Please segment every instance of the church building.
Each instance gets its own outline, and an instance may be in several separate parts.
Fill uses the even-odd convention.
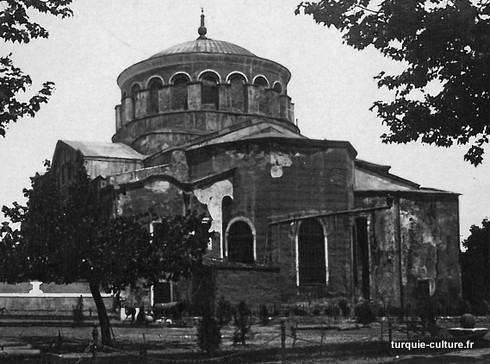
[[[252,305],[291,302],[312,298],[340,296],[355,300],[361,298],[399,307],[414,306],[422,294],[449,304],[461,297],[458,194],[440,190],[428,188],[390,173],[390,166],[375,164],[358,158],[355,148],[347,141],[311,139],[301,134],[295,122],[294,105],[287,91],[291,75],[286,67],[232,43],[208,38],[202,14],[198,39],[175,45],[125,69],[116,79],[121,91],[121,103],[115,107],[115,134],[108,143],[59,140],[56,147],[52,164],[61,185],[69,181],[71,168],[79,153],[83,156],[86,169],[112,203],[114,216],[143,213],[151,209],[160,215],[184,214],[188,210],[204,213],[210,224],[210,237],[205,263],[209,271],[210,289],[215,301],[222,296],[232,302],[243,300]],[[151,303],[193,299],[191,287],[163,282],[148,293]]]

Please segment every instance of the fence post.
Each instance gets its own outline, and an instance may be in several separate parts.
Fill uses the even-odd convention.
[[[391,346],[392,336],[392,322],[390,317],[388,320],[388,340]]]
[[[97,325],[94,324],[92,332],[92,359],[93,363],[96,363],[97,362],[97,358],[98,340],[98,332]]]
[[[146,340],[145,334],[144,333],[142,334],[143,338],[143,343],[141,347],[140,348],[140,354],[141,356],[145,356],[147,355]]]
[[[281,362],[283,363],[287,362],[285,360],[286,355],[285,354],[286,335],[286,333],[285,322],[284,321],[281,321]]]
[[[297,327],[293,326],[291,326],[291,335],[293,339],[292,348],[294,348],[297,338]]]
[[[409,317],[408,316],[406,320],[407,336],[407,340],[410,340],[410,327],[411,321]]]
[[[323,327],[323,323],[321,323],[321,338],[320,347],[322,347],[325,334],[324,328]]]
[[[384,318],[380,320],[380,341],[383,342],[383,332]]]

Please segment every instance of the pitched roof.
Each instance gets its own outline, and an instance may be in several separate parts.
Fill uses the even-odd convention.
[[[85,157],[119,159],[130,159],[143,160],[146,156],[136,151],[130,147],[122,143],[83,141],[73,141],[62,140],[58,141],[61,142],[76,150],[80,151]]]

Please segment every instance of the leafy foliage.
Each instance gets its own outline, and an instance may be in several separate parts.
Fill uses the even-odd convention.
[[[216,314],[218,321],[219,325],[222,326],[226,325],[231,321],[232,315],[232,307],[230,302],[223,297],[225,296],[221,296],[217,303]]]
[[[313,17],[316,22],[338,29],[343,35],[344,42],[358,50],[371,46],[387,57],[406,65],[405,70],[396,76],[380,72],[376,77],[379,87],[394,91],[394,97],[392,102],[376,101],[372,107],[390,130],[381,136],[384,143],[405,143],[419,140],[424,143],[447,147],[456,143],[460,145],[471,144],[464,158],[476,166],[482,162],[484,151],[483,146],[487,143],[490,130],[490,5],[487,1],[457,0],[453,1],[437,0],[388,0],[380,2],[372,0],[324,0],[316,2],[301,2],[296,10],[297,15],[302,10]]]
[[[0,57],[0,135],[5,137],[5,131],[9,124],[15,122],[21,117],[32,116],[40,109],[40,105],[47,102],[54,89],[54,85],[51,81],[45,82],[40,90],[27,101],[20,101],[19,96],[27,91],[33,83],[30,76],[23,73],[21,69],[14,66],[11,53]],[[0,38],[7,42],[17,43],[28,43],[32,39],[48,37],[49,33],[44,27],[30,19],[29,12],[32,11],[59,16],[63,18],[71,16],[72,12],[69,7],[73,0],[9,0],[1,3],[3,8],[0,12]]]
[[[364,326],[376,320],[376,317],[370,304],[368,301],[360,301],[355,307],[354,312],[355,310],[356,321]]]
[[[107,314],[100,293],[101,286],[117,291],[129,285],[136,286],[143,278],[148,286],[162,278],[173,280],[189,277],[192,270],[200,265],[206,249],[207,226],[203,226],[199,217],[195,214],[170,218],[160,218],[160,232],[152,236],[148,228],[151,221],[156,218],[150,213],[143,216],[121,216],[113,217],[108,214],[99,191],[89,178],[80,157],[76,164],[70,181],[59,189],[56,176],[48,164],[46,174],[32,178],[32,189],[24,191],[29,203],[25,206],[14,203],[13,207],[3,207],[4,214],[14,223],[21,223],[21,230],[14,229],[7,223],[3,223],[0,232],[0,280],[14,282],[32,279],[61,284],[82,280],[88,280],[98,310],[104,344],[109,344],[111,334],[103,326],[103,321],[108,324]]]
[[[463,241],[464,250],[461,254],[462,276],[463,294],[465,299],[474,304],[482,302],[484,300],[490,300],[490,220],[484,219],[481,226],[473,225],[470,229],[470,234],[467,239]],[[470,312],[469,308],[466,312]]]
[[[249,331],[251,327],[252,315],[251,311],[247,305],[244,301],[240,301],[238,305],[234,314],[234,324],[237,329],[234,334],[234,341],[239,342],[243,345],[247,344],[246,343],[246,336]]]

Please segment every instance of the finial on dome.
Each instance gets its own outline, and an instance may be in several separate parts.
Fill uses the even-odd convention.
[[[205,9],[201,8],[201,23],[199,28],[198,29],[198,33],[199,35],[198,40],[201,39],[207,39],[206,35],[207,31],[207,29],[205,26],[205,19],[204,10]]]

